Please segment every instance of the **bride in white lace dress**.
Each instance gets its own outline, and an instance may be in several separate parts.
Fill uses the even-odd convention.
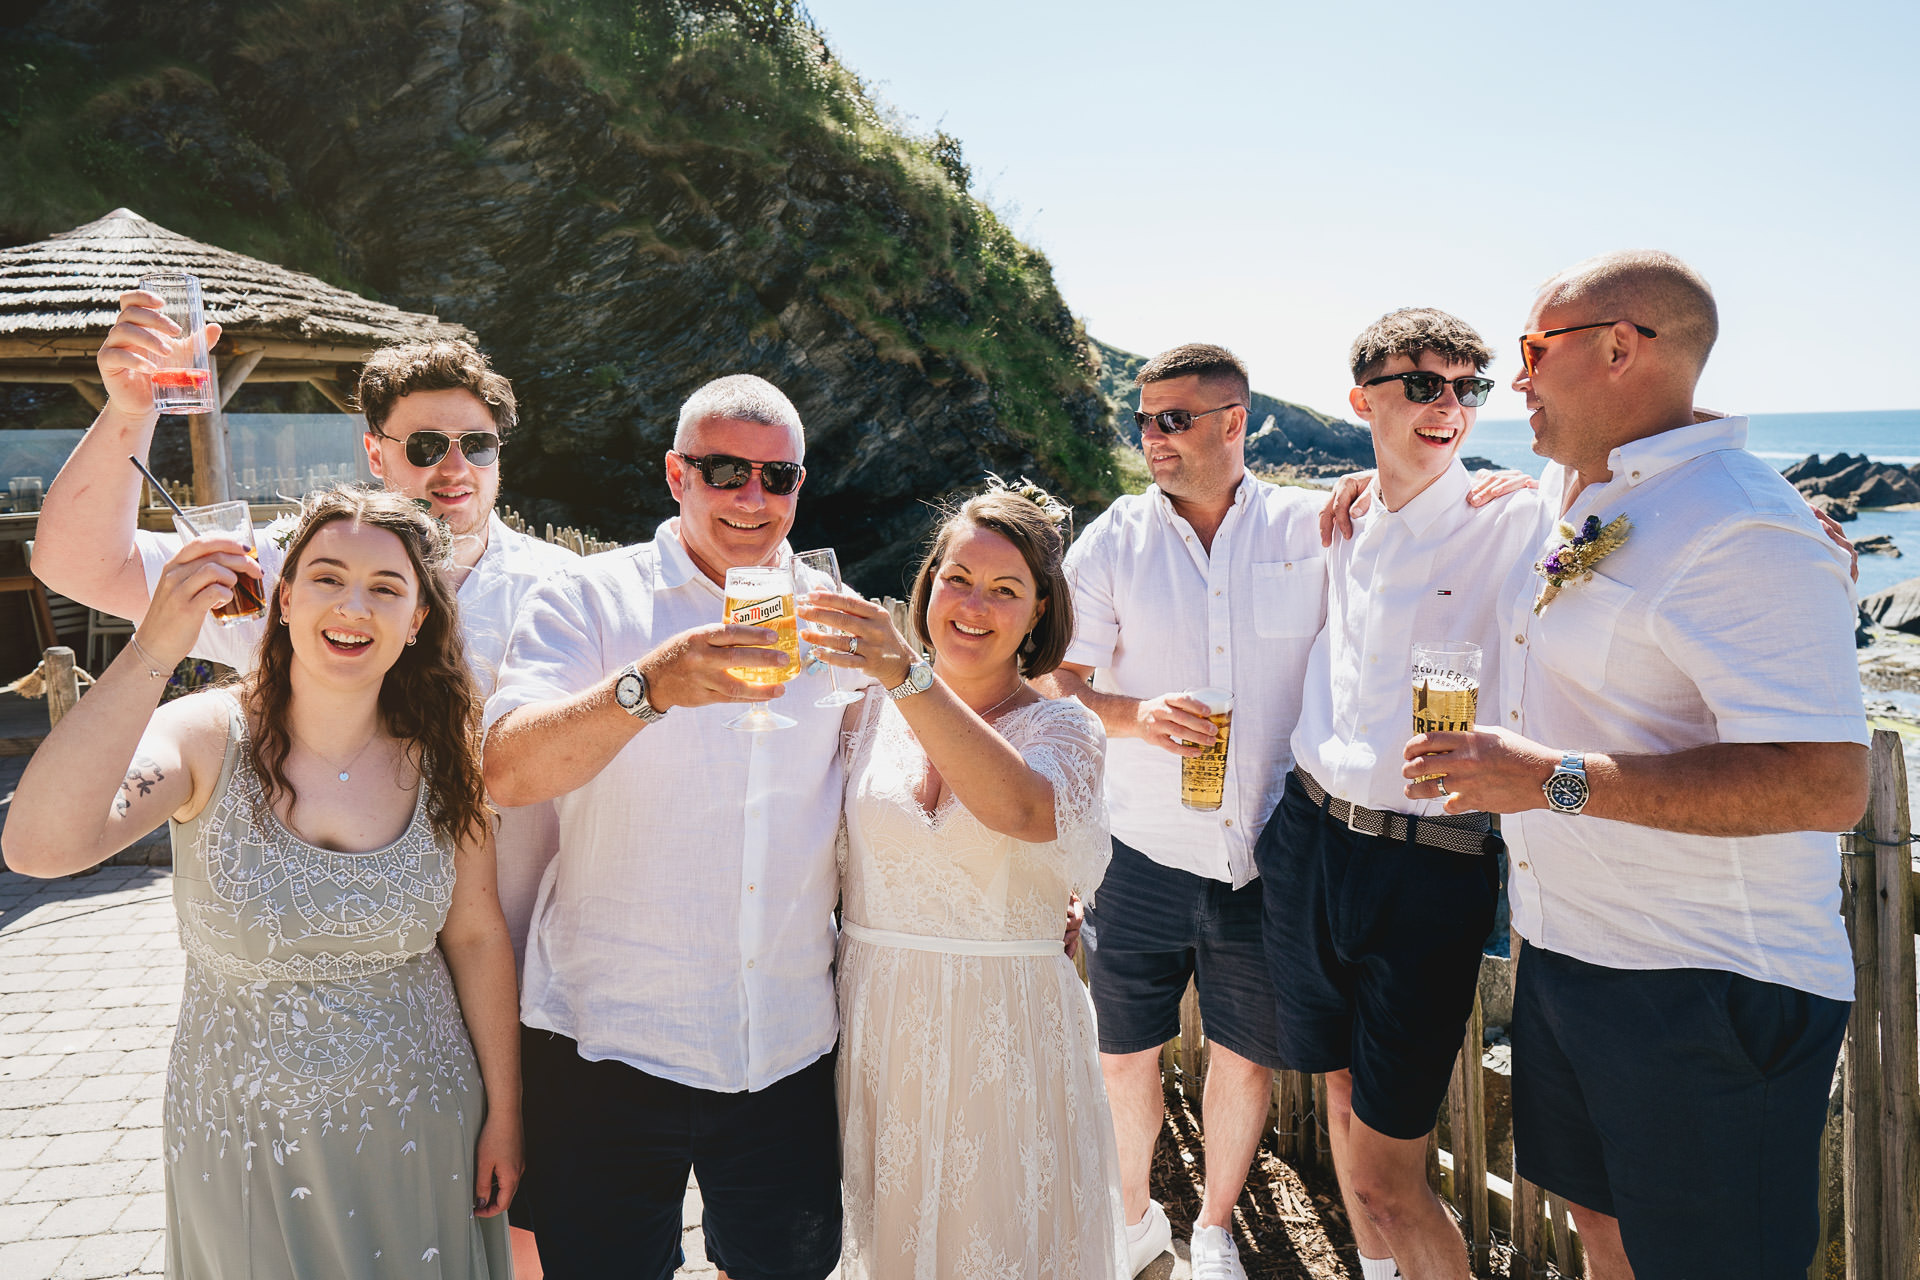
[[[1058,936],[1069,892],[1090,896],[1105,872],[1110,846],[1101,788],[1105,741],[1099,720],[1077,702],[1044,700],[1022,679],[1054,668],[1073,630],[1055,507],[998,487],[969,501],[943,525],[916,581],[911,612],[934,655],[931,671],[917,661],[882,609],[857,597],[816,593],[800,613],[834,664],[868,671],[893,697],[870,693],[851,746],[838,986],[843,1025],[838,1070],[845,1213],[844,1276],[968,1280],[1113,1280],[1126,1274],[1117,1160],[1090,1003]]]

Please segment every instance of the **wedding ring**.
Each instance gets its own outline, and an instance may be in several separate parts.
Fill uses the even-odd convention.
[[[858,656],[859,639],[856,635],[849,638],[849,643],[847,652],[849,656]]]
[[[1444,780],[1444,775],[1440,775],[1435,778],[1435,782],[1438,796],[1444,798],[1450,794]]]

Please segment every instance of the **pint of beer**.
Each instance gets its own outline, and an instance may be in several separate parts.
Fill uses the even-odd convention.
[[[727,571],[724,622],[770,628],[776,632],[776,638],[769,647],[778,648],[789,656],[785,667],[744,666],[727,668],[729,674],[748,683],[767,685],[784,683],[799,672],[797,618],[794,602],[793,576],[790,567],[732,567]]]
[[[1183,757],[1181,761],[1181,800],[1184,807],[1198,811],[1216,811],[1222,807],[1233,699],[1229,691],[1217,688],[1203,688],[1188,692],[1187,697],[1205,706],[1208,717],[1217,728],[1217,738],[1198,757]]]
[[[1413,644],[1411,665],[1413,733],[1470,731],[1475,723],[1482,653],[1478,645],[1467,642],[1430,642]],[[1434,773],[1414,780],[1423,781],[1445,776]]]

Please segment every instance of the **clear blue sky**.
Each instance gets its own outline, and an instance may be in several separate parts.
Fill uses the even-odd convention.
[[[1760,2],[1466,5],[992,0],[937,5],[886,0],[808,0],[834,49],[916,130],[942,128],[962,139],[978,192],[1051,259],[1065,299],[1098,338],[1146,354],[1189,339],[1224,342],[1248,360],[1257,388],[1347,417],[1345,350],[1365,323],[1399,305],[1436,305],[1469,319],[1494,345],[1500,389],[1482,416],[1522,417],[1512,380],[1517,337],[1536,284],[1560,268],[1608,248],[1660,247],[1688,259],[1715,286],[1723,329],[1698,399],[1715,408],[1767,413],[1920,407],[1920,364],[1912,322],[1920,299],[1920,8],[1913,0],[1833,6]]]

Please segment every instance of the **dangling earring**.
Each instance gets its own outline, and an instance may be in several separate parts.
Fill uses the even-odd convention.
[[[1020,647],[1020,653],[1030,657],[1037,653],[1037,643],[1034,639],[1031,629],[1026,635]]]

